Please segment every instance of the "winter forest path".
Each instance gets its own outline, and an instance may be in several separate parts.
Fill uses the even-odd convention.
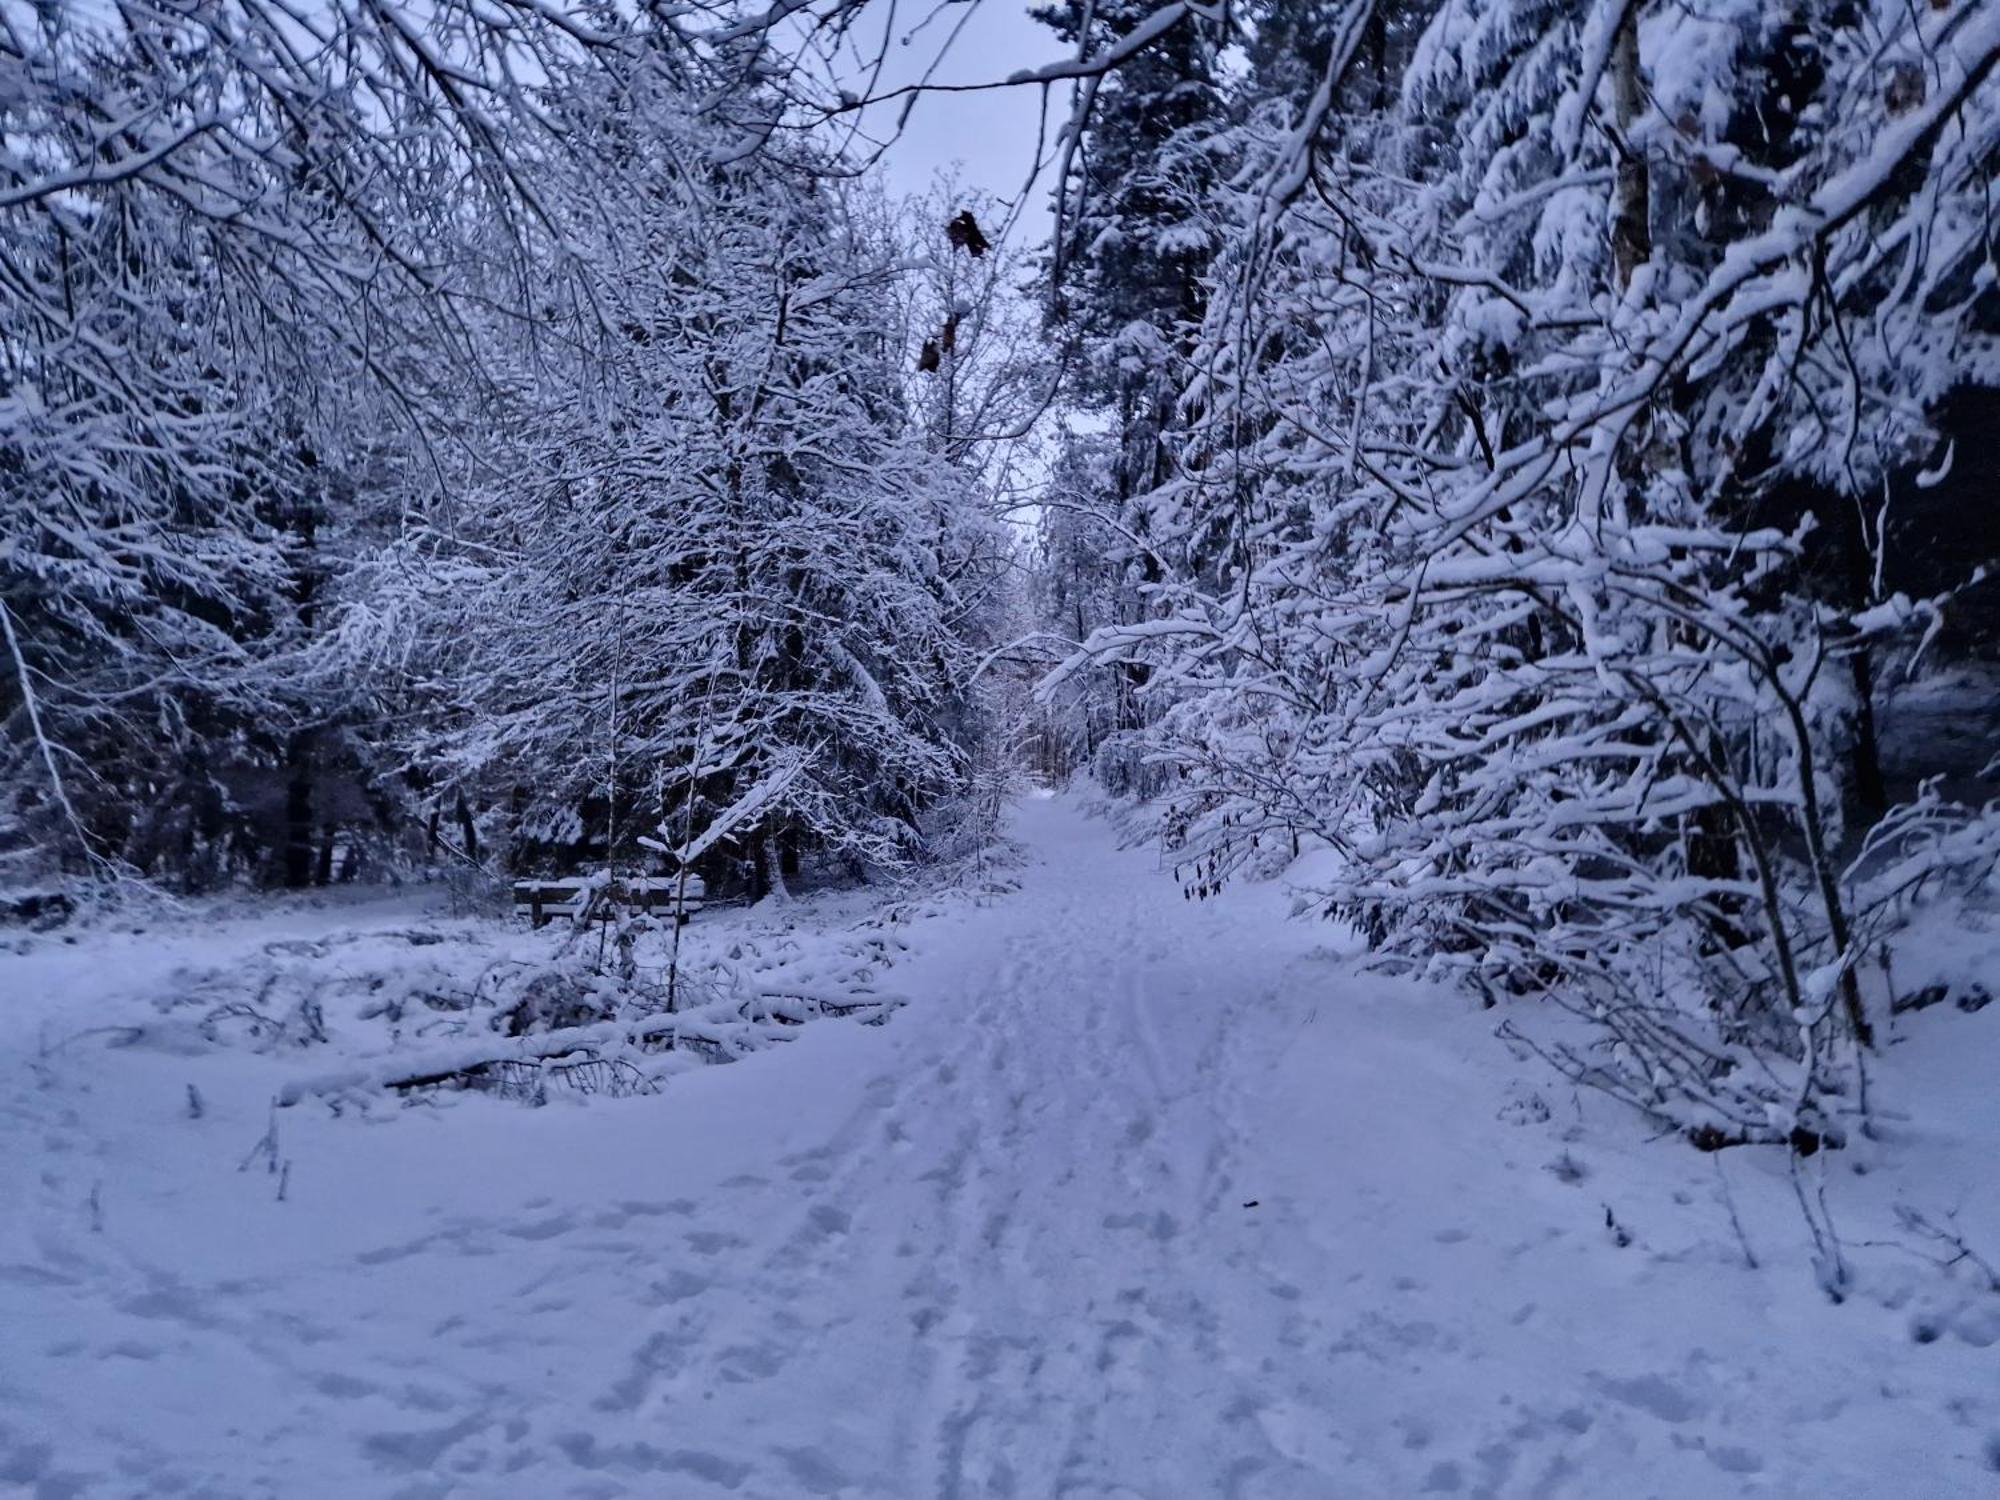
[[[291,1198],[219,1224],[201,1205],[243,1198],[233,1160],[155,1203],[141,1178],[110,1202],[105,1233],[37,1218],[0,1258],[0,1339],[0,1478],[34,1494],[769,1497],[1272,1500],[1417,1496],[1950,1496],[1986,1493],[1984,1446],[2000,1415],[1969,1347],[1917,1366],[1879,1312],[1832,1313],[1799,1267],[1749,1272],[1715,1203],[1713,1166],[1642,1146],[1629,1124],[1593,1116],[1598,1141],[1571,1149],[1576,1107],[1492,1039],[1491,1022],[1450,997],[1355,976],[1270,886],[1188,904],[1151,853],[1127,850],[1068,798],[1024,802],[1014,828],[1028,855],[1019,892],[919,921],[897,982],[920,1000],[884,1028],[816,1024],[779,1051],[676,1080],[657,1098],[534,1111],[478,1103],[424,1120],[299,1126]],[[46,1122],[51,1152],[106,1152],[71,1122]],[[1637,1240],[1620,1247],[1604,1227],[1607,1198]],[[1752,1237],[1792,1231],[1748,1215]]]

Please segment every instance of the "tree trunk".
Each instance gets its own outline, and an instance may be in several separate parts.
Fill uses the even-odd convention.
[[[1612,226],[1612,245],[1618,288],[1628,289],[1635,270],[1651,258],[1648,164],[1632,141],[1632,128],[1644,108],[1637,30],[1637,5],[1630,7],[1615,42],[1611,68],[1611,81],[1620,160],[1616,176]]]
[[[769,894],[780,901],[789,901],[791,897],[785,878],[784,863],[776,834],[767,832],[760,843],[759,866],[763,874],[763,881]]]
[[[1685,861],[1689,874],[1702,880],[1733,884],[1742,878],[1743,866],[1735,821],[1729,807],[1721,801],[1700,808],[1687,818],[1684,828]],[[1735,919],[1741,915],[1743,903],[1740,897],[1719,893],[1713,900],[1714,912],[1705,921],[1722,948],[1732,950],[1745,946],[1752,940]],[[1719,735],[1711,735],[1707,751],[1710,762],[1717,767],[1728,766],[1727,749]]]
[[[1873,673],[1871,657],[1866,650],[1857,650],[1850,659],[1857,704],[1851,763],[1854,802],[1863,822],[1871,827],[1887,814],[1889,801],[1880,755],[1878,732],[1873,706]]]
[[[285,804],[283,861],[283,884],[289,888],[304,888],[311,885],[315,868],[313,735],[310,731],[299,731],[288,739],[286,751],[288,773]]]

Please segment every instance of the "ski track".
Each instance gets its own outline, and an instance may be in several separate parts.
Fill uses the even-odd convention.
[[[1019,817],[1033,860],[1019,895],[945,917],[897,982],[926,1000],[876,1032],[850,1028],[810,1060],[762,1058],[700,1075],[700,1097],[540,1113],[577,1143],[576,1181],[529,1172],[530,1197],[495,1177],[459,1205],[390,1201],[378,1217],[415,1231],[387,1237],[361,1226],[275,1257],[263,1275],[226,1274],[181,1243],[92,1228],[86,1213],[165,1226],[182,1207],[79,1206],[118,1143],[93,1137],[88,1101],[47,1089],[3,1104],[8,1141],[40,1148],[0,1275],[0,1484],[31,1494],[888,1497],[1150,1500],[1177,1497],[1857,1495],[1863,1463],[1921,1478],[1898,1494],[1988,1494],[1977,1452],[1997,1405],[1956,1353],[1921,1371],[1825,1368],[1787,1342],[1794,1312],[1713,1290],[1722,1269],[1605,1245],[1592,1199],[1551,1179],[1537,1156],[1550,1140],[1493,1124],[1492,1039],[1470,1024],[1432,1040],[1400,996],[1360,1005],[1335,1035],[1312,928],[1183,901],[1173,881],[1066,802],[1030,801]],[[798,1060],[837,1080],[790,1125],[783,1089],[765,1090],[758,1113],[702,1110]],[[331,1122],[309,1137],[323,1157],[400,1129]],[[1664,1295],[1696,1324],[1666,1337],[1632,1310]],[[527,1141],[537,1114],[446,1112]],[[231,1162],[216,1190],[244,1191]]]

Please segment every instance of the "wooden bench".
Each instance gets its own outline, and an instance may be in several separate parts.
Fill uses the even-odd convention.
[[[518,880],[513,885],[513,903],[516,915],[527,915],[536,929],[558,917],[577,919],[592,894],[602,892],[591,911],[592,920],[610,920],[618,909],[673,914],[681,897],[681,879],[677,876],[620,876],[607,883],[587,875],[574,877]],[[701,878],[690,873],[686,878],[683,921],[700,910],[705,902],[705,887]]]

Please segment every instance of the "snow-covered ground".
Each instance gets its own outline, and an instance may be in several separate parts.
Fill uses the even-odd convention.
[[[1704,1158],[1515,1058],[1464,1000],[1357,974],[1275,886],[1236,886],[1200,904],[1066,797],[1020,807],[1021,889],[989,902],[949,901],[906,927],[893,987],[914,1001],[880,1028],[824,1019],[736,1065],[679,1073],[656,1095],[524,1105],[471,1095],[336,1114],[315,1100],[273,1113],[274,1069],[317,1067],[163,1031],[73,1036],[87,1027],[159,1021],[150,996],[175,967],[264,953],[270,941],[410,922],[407,906],[310,909],[0,955],[0,1483],[30,1495],[982,1497],[1810,1496],[1942,1499],[2000,1490],[2000,1300],[1892,1211],[1900,1203],[2000,1255],[1995,1076],[2000,1009],[1924,1011],[1878,1069],[1887,1138],[1815,1160],[1857,1271],[1857,1295],[1832,1306],[1807,1268],[1806,1231],[1781,1157],[1743,1150]]]

